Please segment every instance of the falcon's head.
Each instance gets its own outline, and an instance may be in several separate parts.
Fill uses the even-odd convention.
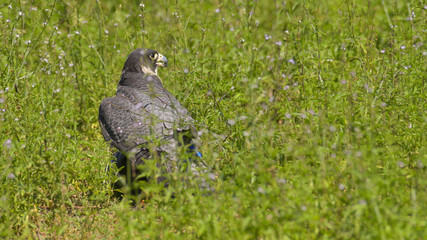
[[[128,57],[124,65],[122,74],[126,72],[138,72],[151,75],[152,74],[157,75],[157,66],[166,67],[167,65],[167,58],[162,55],[156,51],[151,49],[147,49],[141,48],[142,49],[137,49],[132,52]]]

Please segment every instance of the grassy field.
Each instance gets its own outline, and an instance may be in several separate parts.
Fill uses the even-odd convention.
[[[249,1],[193,1],[164,0],[139,2],[135,1],[36,1],[0,3],[0,182],[0,238],[67,239],[409,239],[424,239],[427,235],[427,84],[427,4],[421,0],[393,0]],[[195,188],[179,186],[163,191],[153,186],[146,186],[152,197],[135,207],[114,197],[109,183],[117,178],[104,172],[113,152],[102,137],[98,123],[98,107],[103,98],[114,95],[126,57],[132,50],[141,47],[153,48],[168,58],[170,67],[158,70],[163,83],[188,109],[202,132],[200,149],[206,161],[218,176],[213,194],[207,196]]]

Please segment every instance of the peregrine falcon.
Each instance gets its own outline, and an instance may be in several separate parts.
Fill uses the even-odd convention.
[[[128,57],[124,65],[115,96],[104,99],[101,103],[99,110],[99,122],[104,139],[120,151],[114,155],[117,159],[116,164],[120,170],[119,174],[126,176],[127,181],[133,181],[140,173],[138,166],[155,158],[165,159],[160,165],[156,164],[166,174],[177,170],[180,165],[180,161],[187,161],[188,159],[179,159],[178,148],[182,146],[187,148],[186,152],[192,152],[196,160],[192,159],[190,167],[193,174],[199,175],[197,168],[206,168],[205,164],[195,148],[194,136],[197,131],[193,125],[194,121],[184,106],[168,91],[164,87],[161,80],[157,74],[158,67],[167,67],[167,59],[155,50],[147,49],[135,49]],[[156,181],[164,181],[167,177],[162,177]],[[152,144],[156,144],[153,150]]]

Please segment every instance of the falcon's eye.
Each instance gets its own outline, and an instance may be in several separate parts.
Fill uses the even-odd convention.
[[[150,58],[153,59],[155,59],[157,57],[157,53],[152,53],[151,55],[150,53]]]

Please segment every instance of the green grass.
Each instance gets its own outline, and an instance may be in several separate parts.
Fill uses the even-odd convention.
[[[166,0],[139,2],[125,1],[120,4],[113,1],[58,1],[16,1],[0,4],[0,165],[0,236],[6,238],[119,239],[423,239],[427,234],[427,152],[426,145],[427,119],[426,68],[427,6],[423,1],[357,1],[353,0],[309,1],[174,1]],[[208,196],[193,188],[173,188],[177,198],[170,199],[170,194],[156,193],[136,208],[114,198],[108,182],[116,180],[104,172],[113,151],[104,141],[97,122],[99,104],[103,98],[114,95],[125,59],[132,50],[141,47],[153,48],[168,58],[170,67],[158,71],[165,85],[189,110],[203,132],[200,150],[217,175],[216,192]]]

